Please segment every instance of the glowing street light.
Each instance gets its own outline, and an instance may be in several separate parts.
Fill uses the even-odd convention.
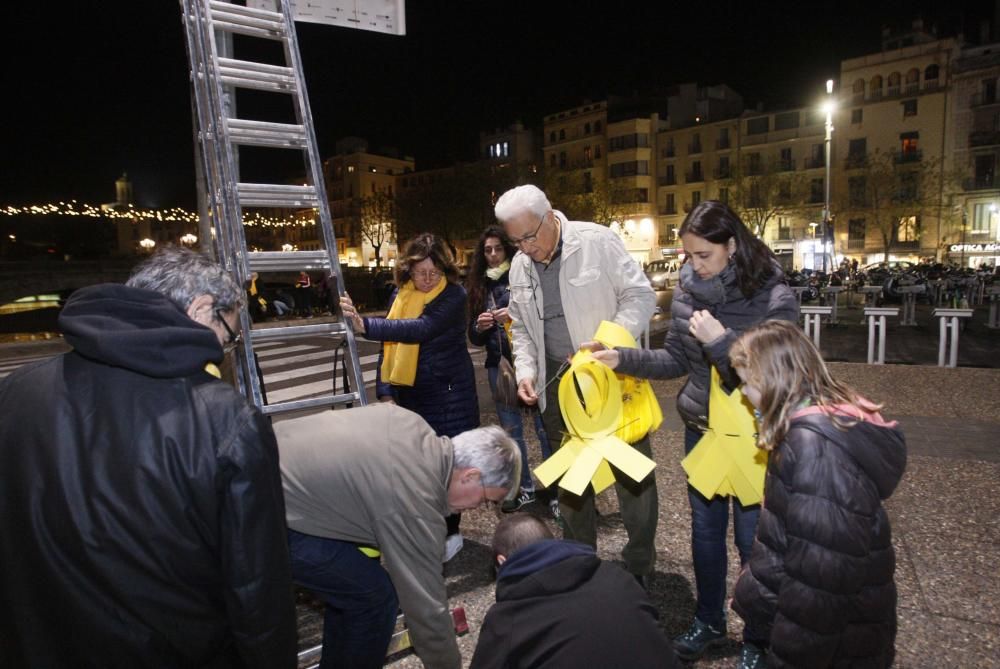
[[[827,98],[823,104],[822,109],[826,116],[825,125],[825,195],[823,215],[822,232],[823,251],[822,256],[822,267],[824,274],[827,270],[827,258],[826,249],[828,237],[832,239],[832,232],[830,228],[831,159],[831,143],[833,128],[832,120],[836,105],[833,95],[834,80],[830,79],[826,83]]]
[[[150,253],[155,246],[156,242],[149,238],[145,238],[139,241],[139,245],[145,253]]]
[[[185,245],[190,247],[197,243],[198,239],[194,234],[188,233],[180,237],[181,243]]]

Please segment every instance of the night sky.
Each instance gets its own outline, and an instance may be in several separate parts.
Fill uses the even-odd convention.
[[[408,35],[401,37],[309,24],[297,24],[321,154],[332,155],[336,139],[349,135],[366,136],[374,150],[388,146],[417,159],[418,169],[474,158],[479,131],[521,120],[537,128],[542,115],[615,93],[626,94],[684,82],[727,83],[743,95],[746,102],[774,108],[810,103],[821,95],[825,79],[837,76],[840,60],[879,50],[881,25],[904,26],[918,13],[941,34],[978,34],[978,21],[991,17],[994,3],[987,0],[923,1],[878,0],[830,2],[789,1],[599,2],[467,0],[410,0],[406,15]],[[193,208],[195,200],[188,67],[178,3],[167,0],[99,0],[95,2],[37,2],[21,0],[5,5],[4,72],[0,205],[52,202],[74,198],[94,204],[114,200],[114,180],[126,170],[133,182],[138,205]]]

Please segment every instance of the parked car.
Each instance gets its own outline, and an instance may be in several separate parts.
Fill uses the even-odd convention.
[[[660,291],[669,288],[677,282],[679,275],[680,261],[676,259],[664,259],[651,262],[645,267],[645,274],[654,290]]]

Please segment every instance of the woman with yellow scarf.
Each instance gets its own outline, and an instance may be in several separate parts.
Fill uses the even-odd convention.
[[[392,401],[424,418],[439,435],[450,437],[479,426],[479,408],[473,364],[466,343],[466,290],[458,283],[459,275],[451,254],[441,238],[425,232],[408,242],[396,269],[397,291],[391,300],[387,318],[360,317],[348,296],[342,298],[341,305],[345,318],[350,318],[357,333],[370,340],[383,342],[376,383],[376,395],[380,401]],[[458,529],[459,515],[449,517],[446,561],[463,546]]]

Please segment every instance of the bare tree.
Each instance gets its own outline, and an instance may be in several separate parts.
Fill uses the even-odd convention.
[[[359,218],[360,229],[363,236],[375,250],[375,256],[376,270],[380,267],[381,260],[380,253],[382,244],[395,240],[395,220],[393,200],[386,193],[379,191],[369,196],[361,198]]]
[[[551,203],[565,213],[570,219],[588,221],[607,226],[616,221],[621,222],[630,213],[631,205],[637,201],[637,194],[622,185],[622,179],[594,179],[591,172],[579,170],[566,170],[550,169],[545,172],[543,181],[546,194]]]
[[[779,160],[765,161],[760,159],[744,161],[735,167],[728,181],[730,206],[736,211],[753,234],[763,238],[770,221],[781,215],[790,214],[801,209],[808,203],[808,184],[803,173],[794,171],[794,165],[784,164]]]
[[[848,191],[840,199],[842,212],[854,218],[864,218],[879,234],[884,260],[888,261],[891,245],[898,241],[916,241],[922,232],[921,218],[938,209],[937,193],[945,176],[942,158],[924,158],[917,152],[882,151],[877,149],[858,162],[848,179]]]

